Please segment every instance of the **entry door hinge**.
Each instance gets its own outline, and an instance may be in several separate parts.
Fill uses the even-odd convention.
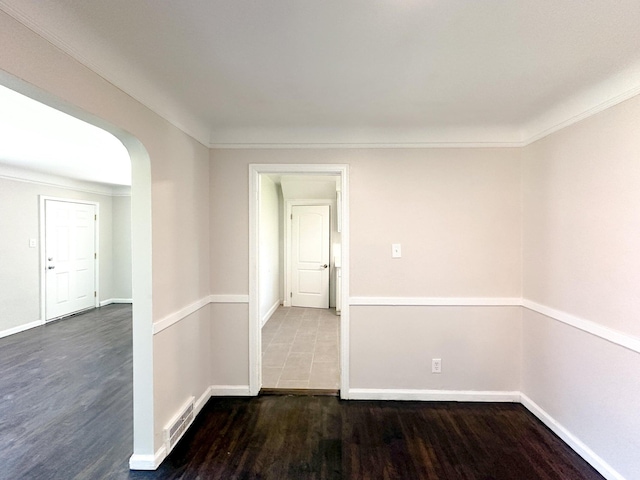
[[[291,221],[293,219],[293,215],[291,213],[290,217]]]
[[[94,253],[94,259],[97,259],[97,253]]]
[[[94,220],[97,221],[97,214],[94,215]]]
[[[292,298],[292,292],[290,292],[290,298]]]
[[[97,297],[97,293],[98,292],[94,291],[94,298]]]

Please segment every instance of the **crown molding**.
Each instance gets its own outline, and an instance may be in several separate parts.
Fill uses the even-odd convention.
[[[423,149],[472,148],[476,149],[483,148],[518,148],[526,145],[522,142],[444,142],[402,143],[329,143],[210,143],[208,148],[215,149],[401,149]]]
[[[634,97],[640,94],[640,64],[625,70],[596,85],[581,91],[541,115],[523,127],[523,146],[529,145],[558,131],[595,115]]]
[[[86,193],[111,196],[131,196],[131,187],[124,185],[112,185],[89,182],[70,178],[53,175],[47,173],[24,169],[17,167],[0,163],[0,179],[15,181],[34,184],[50,187],[61,188]]]
[[[104,79],[116,88],[132,98],[159,116],[184,133],[205,146],[209,144],[209,137],[208,128],[193,118],[188,118],[188,115],[178,115],[159,105],[154,101],[131,91],[123,86],[107,72],[99,66],[81,54],[69,44],[53,32],[43,27],[22,11],[0,0],[0,9],[30,30]],[[150,88],[147,84],[146,89],[155,91],[155,88]],[[163,96],[159,91],[157,96]]]
[[[516,148],[524,145],[520,140],[520,131],[509,126],[493,125],[480,127],[421,127],[400,129],[376,127],[354,128],[284,128],[273,127],[251,128],[234,128],[220,129],[213,132],[209,147],[213,149],[366,149],[382,149],[405,148],[415,149],[428,148]]]

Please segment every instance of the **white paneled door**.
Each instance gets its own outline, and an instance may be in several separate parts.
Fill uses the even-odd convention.
[[[320,206],[292,206],[291,244],[292,288],[292,306],[322,308],[329,308],[329,265],[330,217],[328,204]]]
[[[46,321],[96,306],[96,286],[95,282],[96,262],[96,205],[46,199],[44,203],[45,215],[45,315]]]

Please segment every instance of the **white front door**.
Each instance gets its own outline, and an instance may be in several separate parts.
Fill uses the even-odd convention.
[[[53,200],[44,200],[45,216],[45,319],[50,320],[96,306],[96,287],[95,283],[96,253],[96,205]]]
[[[330,225],[329,205],[322,206],[292,206],[291,245],[292,287],[292,306],[322,308],[329,308],[329,257]]]

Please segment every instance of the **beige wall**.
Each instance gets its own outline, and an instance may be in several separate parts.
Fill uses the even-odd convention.
[[[524,297],[539,304],[636,339],[640,336],[640,322],[637,317],[640,310],[640,250],[637,243],[640,238],[640,97],[636,97],[526,147],[523,173],[524,275]],[[636,414],[640,403],[640,354],[537,313],[524,311],[523,392],[628,479],[640,477],[640,417]]]
[[[520,296],[520,152],[513,149],[445,149],[345,150],[333,149],[287,150],[211,150],[212,204],[212,293],[248,293],[248,164],[256,163],[345,163],[350,165],[351,211],[351,295],[396,296]],[[402,243],[403,259],[390,259],[391,243]]]
[[[248,165],[252,163],[345,163],[350,165],[351,296],[450,297],[519,297],[521,290],[520,156],[518,150],[496,149],[313,150],[283,150],[235,149],[211,151],[212,207],[211,226],[212,264],[212,294],[248,294]],[[357,388],[430,388],[437,381],[456,388],[486,390],[519,388],[520,330],[519,310],[508,307],[490,307],[439,309],[431,307],[352,307],[350,386]],[[239,331],[247,331],[247,312],[236,311],[227,335],[235,337]],[[430,359],[437,351],[443,360],[443,373],[437,379],[430,374]],[[235,377],[225,379],[230,384],[246,385],[247,373],[238,371]],[[230,353],[229,364],[246,362],[246,351]],[[402,259],[391,259],[391,243],[402,243]],[[504,365],[508,365],[504,378],[498,381],[496,371],[504,372]],[[468,350],[466,356],[457,350],[462,344]]]
[[[520,371],[521,339],[520,307],[479,307],[360,306],[351,308],[351,359],[350,383],[352,388],[381,389],[397,389],[512,392],[520,389]],[[431,358],[442,358],[442,374],[436,375],[431,373]]]

